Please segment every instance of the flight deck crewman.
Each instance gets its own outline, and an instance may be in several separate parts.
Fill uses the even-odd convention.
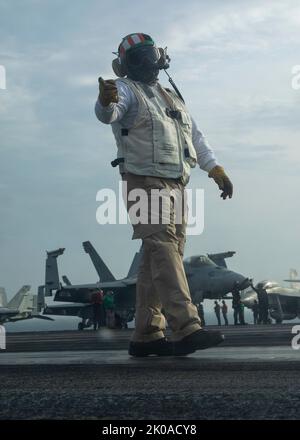
[[[222,300],[222,308],[221,306],[223,318],[226,326],[228,325],[228,320],[227,316],[228,312],[228,307],[225,301],[226,300]]]
[[[100,329],[101,325],[102,314],[103,300],[103,292],[101,289],[97,290],[96,290],[92,293],[91,300],[93,311],[93,320],[94,330]]]
[[[216,301],[214,301],[215,306],[214,307],[215,314],[218,322],[218,325],[221,326],[221,319],[220,314],[221,308],[218,302]]]
[[[118,56],[112,64],[117,80],[105,80],[99,77],[99,94],[95,109],[98,119],[105,124],[111,124],[118,149],[117,159],[112,162],[112,166],[118,166],[123,180],[127,185],[126,203],[129,214],[133,203],[128,196],[132,190],[141,189],[146,191],[151,208],[146,215],[148,221],[153,210],[151,190],[165,190],[168,194],[175,190],[184,197],[184,189],[189,180],[190,170],[196,163],[214,179],[222,192],[220,196],[224,199],[232,197],[232,185],[224,170],[217,162],[213,152],[191,117],[183,101],[178,94],[161,86],[158,80],[159,70],[168,68],[169,59],[165,50],[157,47],[150,36],[142,33],[134,33],[124,37],[118,48]],[[185,221],[178,223],[174,221],[174,205],[170,202],[171,212],[170,219],[166,224],[163,220],[163,214],[160,209],[155,222],[147,221],[132,222],[134,231],[133,239],[142,239],[143,255],[139,271],[136,289],[136,308],[135,329],[129,347],[129,354],[133,356],[162,355],[185,355],[200,349],[212,347],[223,341],[223,337],[219,331],[207,331],[202,329],[196,306],[192,303],[182,260],[185,241]],[[165,323],[164,314],[172,331],[172,342],[167,340],[164,335]],[[140,218],[144,218],[142,211]]]
[[[115,310],[114,295],[113,291],[109,291],[105,294],[104,299],[104,307],[106,315],[106,323],[108,328],[115,328]]]
[[[254,324],[258,324],[259,314],[259,305],[257,300],[254,300],[254,303],[252,307],[253,316],[253,320]]]

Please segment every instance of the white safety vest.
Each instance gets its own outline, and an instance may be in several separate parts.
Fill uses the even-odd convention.
[[[155,87],[127,79],[118,80],[125,82],[134,93],[138,101],[138,113],[133,126],[128,129],[119,122],[111,124],[118,148],[118,157],[120,164],[120,172],[129,172],[134,174],[170,178],[177,178],[182,177],[183,181],[187,182],[190,174],[190,168],[196,166],[197,160],[196,152],[192,142],[192,120],[184,104],[175,93],[166,90],[159,84]]]

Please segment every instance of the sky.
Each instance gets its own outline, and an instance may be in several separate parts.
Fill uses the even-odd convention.
[[[300,272],[299,239],[299,222],[300,154],[299,150],[300,90],[292,89],[292,68],[300,63],[300,5],[298,1],[192,1],[119,1],[0,0],[0,64],[6,69],[6,90],[0,89],[0,285],[5,286],[9,297],[23,284],[31,284],[34,292],[43,283],[46,251],[65,246],[66,252],[59,260],[60,273],[67,275],[73,283],[95,282],[97,275],[81,245],[83,241],[90,239],[117,278],[126,275],[133,255],[140,247],[139,241],[131,241],[131,225],[100,225],[96,222],[97,192],[103,188],[118,189],[119,174],[109,164],[116,156],[116,148],[110,127],[100,123],[93,113],[98,91],[98,77],[115,78],[110,63],[123,36],[133,32],[149,33],[160,47],[167,46],[171,61],[170,73],[185,98],[189,110],[234,184],[234,197],[230,200],[223,201],[214,182],[199,168],[193,170],[189,187],[205,189],[205,227],[202,235],[188,237],[185,256],[232,250],[237,254],[228,262],[231,268],[257,281],[264,279],[284,280],[292,267]],[[168,85],[166,75],[161,71],[160,80],[163,85]]]

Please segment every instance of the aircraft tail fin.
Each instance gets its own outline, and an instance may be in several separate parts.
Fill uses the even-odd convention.
[[[52,296],[52,291],[60,289],[59,273],[58,272],[57,257],[63,254],[65,250],[65,248],[60,248],[58,249],[53,251],[47,252],[46,266],[45,271],[45,296]]]
[[[64,276],[63,274],[62,279],[65,284],[65,285],[70,286],[72,285],[69,279],[65,274]]]
[[[296,284],[300,281],[298,279],[297,281],[298,275],[298,273],[296,269],[291,268],[289,272],[290,280],[290,287],[293,288],[299,288],[299,285]]]
[[[127,278],[132,278],[136,276],[138,272],[139,267],[141,262],[142,255],[142,251],[143,252],[142,247],[135,255],[132,262],[127,275]]]
[[[37,299],[36,310],[39,314],[45,307],[45,287],[46,286],[42,285],[38,287],[38,293],[36,297]]]
[[[15,309],[19,311],[20,312],[28,311],[32,310],[33,304],[33,295],[29,293],[31,286],[27,285],[24,285],[8,303],[7,306],[11,309]]]
[[[34,314],[37,314],[39,312],[38,309],[38,295],[33,295],[32,298],[32,310]]]
[[[227,258],[231,258],[237,252],[233,251],[229,251],[227,252],[212,254],[208,254],[208,256],[216,265],[227,268],[227,265],[225,259]]]
[[[115,281],[116,279],[106,265],[93,246],[89,241],[86,241],[82,243],[82,244],[85,251],[89,255],[96,270],[99,276],[100,281],[102,282],[106,282]]]
[[[6,307],[7,305],[7,298],[5,289],[6,288],[0,287],[0,307]]]

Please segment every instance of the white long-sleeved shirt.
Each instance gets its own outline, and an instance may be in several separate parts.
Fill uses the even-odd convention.
[[[130,129],[134,124],[135,119],[138,113],[138,101],[133,91],[124,82],[116,80],[116,83],[118,91],[118,103],[110,103],[107,107],[102,106],[98,98],[95,107],[95,112],[98,119],[105,124],[111,124],[118,122],[125,128]],[[198,128],[193,118],[192,118],[192,140],[197,156],[197,161],[201,169],[208,172],[218,164],[214,153],[202,133]]]

